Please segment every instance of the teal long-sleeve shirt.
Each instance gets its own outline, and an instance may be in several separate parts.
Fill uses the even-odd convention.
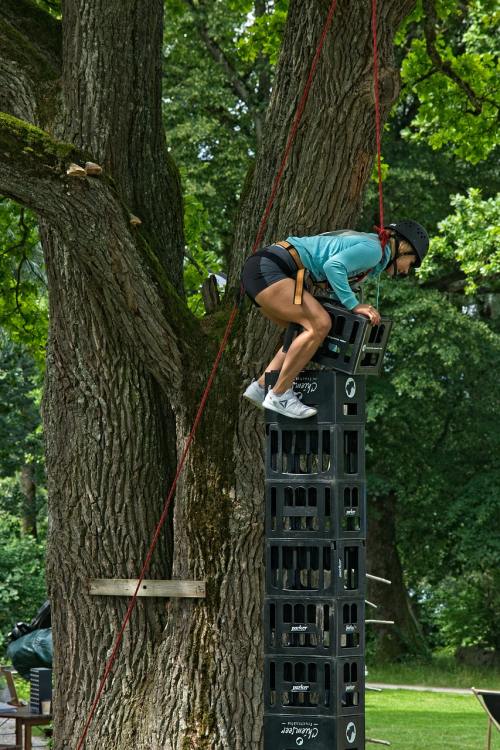
[[[339,230],[323,234],[306,237],[290,236],[286,238],[297,250],[304,266],[309,270],[316,281],[328,281],[337,299],[350,311],[359,303],[349,284],[349,278],[368,271],[370,276],[377,276],[384,270],[390,260],[390,247],[387,243],[383,253],[378,235],[374,233],[365,233],[348,230]]]

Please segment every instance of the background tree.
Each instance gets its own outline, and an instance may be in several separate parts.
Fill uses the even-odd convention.
[[[474,579],[482,577],[485,586],[490,587],[496,566],[497,547],[489,532],[499,517],[494,500],[496,481],[481,500],[477,490],[495,477],[500,437],[496,422],[500,393],[495,375],[499,365],[500,340],[486,325],[459,311],[442,294],[414,289],[414,284],[384,284],[383,292],[384,308],[395,323],[383,378],[375,380],[370,387],[368,461],[370,496],[370,538],[368,548],[373,567],[389,578],[402,575],[412,595],[412,607],[410,611],[400,597],[399,588],[375,587],[375,601],[383,600],[396,621],[395,629],[380,628],[377,657],[392,659],[415,651],[416,641],[400,645],[408,637],[401,624],[407,621],[419,633],[419,600],[426,600],[426,635],[431,645],[457,645],[457,619],[450,615],[448,628],[455,633],[454,639],[436,641],[436,624],[449,619],[436,604],[444,595],[443,581],[454,581],[454,588],[472,570]],[[488,612],[480,645],[495,646],[493,615],[498,608],[498,597],[492,597],[480,610]],[[477,628],[468,635],[477,642]],[[464,599],[472,589],[469,584],[463,591]],[[430,606],[428,601],[431,590],[436,592]],[[425,646],[421,643],[417,653],[425,654]],[[400,549],[402,566],[394,555]]]
[[[43,452],[39,408],[41,392],[41,374],[32,357],[27,354],[20,345],[13,344],[4,334],[0,338],[0,478],[5,479],[17,474],[17,488],[11,493],[20,500],[16,503],[5,502],[5,498],[0,498],[0,506],[21,517],[24,532],[37,537],[37,508],[36,488],[38,480],[42,474],[41,461]],[[4,492],[8,488],[4,482]],[[7,497],[12,494],[7,491]]]

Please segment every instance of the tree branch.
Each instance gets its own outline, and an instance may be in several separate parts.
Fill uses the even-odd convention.
[[[434,0],[423,0],[424,18],[424,30],[428,55],[437,69],[453,81],[464,92],[474,108],[472,114],[479,115],[482,111],[482,102],[468,83],[461,78],[454,70],[450,63],[442,59],[437,49],[436,44],[437,35],[436,30],[438,22],[437,14],[435,9]]]
[[[62,183],[58,179],[65,171],[66,165],[80,156],[73,145],[60,142],[41,129],[6,113],[0,112],[0,184],[1,193],[39,212],[43,215],[48,215],[52,209],[52,201],[46,199],[49,195],[62,192]]]
[[[201,21],[198,8],[192,0],[183,0],[184,4],[192,10],[194,24],[198,34],[205,44],[213,60],[217,63],[224,73],[233,91],[252,111],[256,108],[253,94],[248,88],[232,63],[228,58],[220,46],[209,33],[205,24]]]
[[[78,153],[73,145],[59,142],[40,129],[0,112],[0,192],[35,210],[48,222],[63,246],[76,258],[83,274],[93,279],[99,304],[106,309],[120,331],[138,351],[146,366],[166,393],[172,398],[182,387],[184,372],[183,361],[195,361],[197,352],[206,348],[199,325],[180,298],[155,254],[140,231],[131,229],[129,212],[122,202],[111,181],[106,178],[80,178],[66,176],[66,169],[70,161],[86,161],[86,156]]]

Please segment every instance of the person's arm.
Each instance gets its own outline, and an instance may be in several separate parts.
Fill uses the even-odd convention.
[[[345,237],[344,242],[345,247],[328,260],[324,265],[323,269],[330,284],[342,304],[348,309],[352,311],[357,308],[356,312],[366,315],[373,322],[373,315],[368,315],[366,308],[375,309],[365,305],[360,305],[349,284],[348,277],[363,270],[368,270],[376,265],[380,259],[380,249],[373,243],[367,243],[357,237]]]
[[[345,265],[336,256],[326,262],[323,269],[330,285],[343,305],[350,310],[358,304],[357,298],[351,289],[348,280],[348,271]]]

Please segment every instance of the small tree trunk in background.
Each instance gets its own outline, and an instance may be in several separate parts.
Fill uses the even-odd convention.
[[[366,626],[375,631],[377,640],[377,657],[383,660],[394,661],[404,655],[412,654],[426,657],[430,655],[404,583],[402,567],[397,546],[395,519],[396,515],[396,496],[392,493],[382,497],[378,497],[376,503],[369,503],[368,526],[368,561],[367,569],[369,573],[391,580],[392,585],[382,584],[370,580],[368,587],[368,599],[379,606],[378,610],[368,609],[368,617],[373,619],[394,620],[395,626],[370,625]]]
[[[22,515],[22,529],[23,533],[37,538],[37,529],[36,520],[37,516],[36,501],[36,485],[34,479],[34,468],[32,464],[26,464],[21,467],[20,483],[21,491],[23,496]]]

